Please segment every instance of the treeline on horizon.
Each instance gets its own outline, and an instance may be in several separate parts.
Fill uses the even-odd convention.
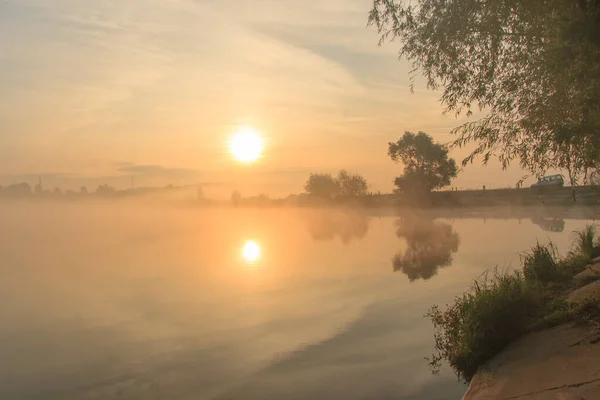
[[[79,191],[69,190],[64,191],[57,187],[52,190],[44,189],[40,181],[33,189],[28,182],[12,184],[5,187],[0,186],[0,198],[68,199],[72,200],[92,198],[114,199],[162,194],[171,194],[194,188],[197,192],[188,197],[198,204],[207,206],[228,204],[234,206],[312,205],[335,204],[352,204],[365,206],[392,205],[401,204],[422,207],[428,207],[440,203],[447,205],[459,205],[456,200],[440,199],[434,200],[433,193],[449,186],[453,179],[457,177],[459,171],[456,161],[449,157],[449,145],[435,143],[431,136],[423,132],[414,133],[407,131],[397,141],[388,143],[388,156],[392,162],[403,166],[402,174],[393,180],[394,189],[392,194],[373,193],[366,178],[359,174],[342,169],[335,176],[330,173],[311,173],[304,185],[304,193],[290,195],[284,198],[274,199],[265,194],[255,196],[243,197],[239,191],[234,190],[228,202],[211,199],[205,196],[202,185],[151,187],[131,188],[120,190],[106,184],[99,185],[93,193],[83,185]],[[523,182],[517,182],[516,189],[520,189]],[[573,188],[573,201],[575,201],[575,192]],[[391,195],[395,201],[388,201]],[[383,200],[384,195],[388,200]]]
[[[452,178],[456,176],[458,171],[455,161],[448,157],[448,150],[445,146],[433,142],[432,137],[422,132],[415,134],[407,131],[396,143],[389,143],[388,154],[392,161],[404,164],[404,173],[394,180],[395,192],[402,196],[421,201],[432,191],[449,185]],[[232,193],[230,201],[233,206],[246,205],[268,205],[274,202],[284,204],[318,204],[336,202],[345,202],[355,199],[376,196],[369,189],[369,184],[362,175],[341,169],[336,177],[329,173],[311,173],[304,186],[305,193],[290,195],[283,199],[273,200],[264,194],[244,198],[238,190]],[[92,197],[109,199],[172,192],[190,187],[169,185],[165,187],[161,187],[118,190],[106,184],[99,185],[95,191],[90,193],[85,185],[78,191],[71,190],[63,191],[58,187],[53,190],[43,189],[41,181],[33,189],[27,181],[0,188],[0,197],[12,198],[79,199]],[[201,186],[198,185],[196,198],[199,203],[206,205],[220,203],[205,196]]]
[[[27,182],[21,182],[8,185],[4,187],[0,185],[0,197],[20,199],[26,198],[55,199],[100,198],[118,198],[132,196],[139,196],[162,193],[170,193],[190,188],[187,186],[175,186],[171,184],[163,187],[144,187],[119,190],[107,184],[101,184],[93,191],[89,191],[87,186],[83,186],[77,191],[70,189],[63,191],[59,186],[52,189],[44,189],[42,185],[38,183],[33,187]]]

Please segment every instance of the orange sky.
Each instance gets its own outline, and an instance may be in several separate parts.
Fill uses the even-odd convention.
[[[23,180],[34,182],[41,173],[47,185],[74,189],[86,183],[92,190],[102,182],[121,188],[129,186],[133,174],[138,185],[205,184],[205,194],[221,197],[238,188],[245,195],[265,193],[275,197],[300,192],[309,172],[334,172],[343,168],[365,175],[374,191],[390,192],[393,179],[402,169],[387,158],[387,142],[398,139],[405,130],[423,130],[442,142],[452,140],[447,132],[461,121],[443,114],[437,93],[427,91],[419,81],[414,94],[409,93],[409,64],[398,60],[394,43],[378,48],[376,31],[365,27],[370,0],[329,0],[325,2],[292,0],[86,0],[7,0],[0,7],[0,89],[5,100],[0,108],[0,185]],[[228,152],[226,142],[237,125],[251,125],[264,134],[267,144],[262,160],[252,165],[236,163]],[[503,172],[496,164],[483,169],[478,164],[467,168],[454,183],[459,187],[512,187],[524,173],[516,168]],[[466,152],[454,151],[453,156],[462,159]]]

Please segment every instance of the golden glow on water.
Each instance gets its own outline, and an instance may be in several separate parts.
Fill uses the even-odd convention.
[[[244,260],[251,264],[255,264],[259,261],[261,254],[261,250],[260,245],[256,242],[248,239],[245,243],[242,249],[242,256]]]
[[[229,144],[230,151],[235,159],[241,162],[248,163],[256,161],[262,154],[264,147],[264,141],[258,131],[251,127],[243,126],[238,128],[231,138]]]

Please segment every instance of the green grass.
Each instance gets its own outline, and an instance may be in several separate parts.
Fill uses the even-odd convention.
[[[437,372],[445,360],[464,381],[469,382],[479,367],[513,341],[527,333],[549,328],[570,321],[600,321],[600,299],[588,299],[577,305],[568,305],[565,295],[582,283],[571,280],[572,276],[584,268],[599,249],[595,226],[587,226],[583,231],[575,233],[573,248],[565,258],[560,258],[555,246],[551,243],[544,245],[538,244],[521,256],[522,271],[504,272],[494,271],[493,275],[476,280],[470,290],[457,298],[443,310],[438,306],[432,307],[426,315],[432,322],[434,326],[435,352],[429,360],[433,372]]]
[[[480,365],[526,331],[532,318],[537,314],[541,306],[541,291],[538,287],[527,282],[520,272],[501,272],[495,271],[494,275],[477,280],[470,291],[455,299],[455,302],[444,311],[435,306],[430,309],[427,315],[432,320],[435,330],[435,340],[437,353],[430,359],[430,366],[436,371],[443,360],[447,360],[452,368],[456,371],[460,378],[469,381]]]
[[[595,322],[598,326],[598,322],[600,319],[600,298],[596,297],[587,297],[572,307],[571,312],[576,319],[578,320],[590,322],[590,321]]]
[[[574,232],[574,248],[573,253],[589,259],[595,258],[599,255],[598,242],[598,237],[597,226],[593,224],[588,224],[583,230]]]
[[[572,249],[563,260],[560,261],[561,266],[566,272],[567,276],[573,276],[584,270],[587,265],[590,264],[591,259],[600,256],[600,245],[597,226],[593,224],[588,224],[583,230],[579,231],[573,232],[573,238]]]
[[[575,304],[569,304],[564,298],[554,299],[546,303],[542,309],[544,313],[537,319],[536,319],[531,327],[531,331],[537,331],[550,328],[568,322],[580,322],[587,323],[600,320],[600,299],[595,297],[588,297]]]
[[[550,328],[572,320],[572,316],[570,306],[564,297],[558,297],[546,296],[543,301],[543,305],[539,310],[539,314],[532,321],[530,327],[530,331],[538,331]]]
[[[574,286],[575,288],[579,288],[587,285],[595,281],[600,279],[600,274],[596,274],[598,275],[594,275],[588,276],[584,278],[578,279],[575,283],[574,281]]]
[[[556,248],[551,242],[546,245],[542,245],[538,242],[533,248],[521,255],[521,262],[523,269],[524,278],[529,282],[537,282],[546,283],[559,281],[564,279],[564,276],[558,262],[558,257]]]

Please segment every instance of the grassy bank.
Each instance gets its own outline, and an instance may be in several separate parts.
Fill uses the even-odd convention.
[[[577,304],[569,304],[566,299],[568,293],[587,282],[575,282],[572,276],[584,270],[592,258],[600,256],[600,247],[596,226],[590,225],[582,231],[574,234],[573,249],[564,257],[560,257],[554,245],[550,243],[543,245],[539,243],[521,256],[522,269],[518,271],[495,271],[476,280],[470,290],[457,298],[443,310],[438,306],[432,307],[426,315],[432,320],[435,330],[435,352],[429,360],[433,371],[437,371],[443,361],[447,361],[461,379],[469,382],[479,367],[514,340],[528,333],[570,321],[589,322],[600,319],[600,300],[586,299]]]

